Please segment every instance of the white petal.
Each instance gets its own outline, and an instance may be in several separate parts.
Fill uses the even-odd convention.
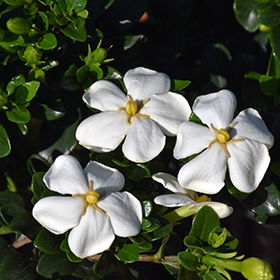
[[[84,170],[89,183],[91,180],[93,183],[93,190],[97,191],[99,194],[117,191],[121,190],[123,188],[125,180],[123,175],[116,169],[112,168],[100,163],[95,161],[90,161]]]
[[[153,175],[152,174],[152,178],[156,181],[160,183],[167,189],[175,193],[180,194],[185,194],[186,192],[186,190],[180,186],[176,177],[170,174],[162,172],[160,172]]]
[[[243,192],[249,193],[253,191],[257,188],[265,173],[268,167],[270,161],[270,157],[266,146],[258,142],[246,139],[242,142],[234,142],[227,145],[228,150],[231,156],[228,160],[229,174],[232,182],[236,188]]]
[[[127,96],[116,85],[109,81],[104,80],[100,80],[100,81],[95,82],[83,96],[83,101],[90,107],[98,109],[102,111],[117,110],[125,106],[127,102]]]
[[[55,159],[55,161],[45,175],[43,179],[45,183],[50,190],[58,192],[62,194],[83,194],[87,193],[88,189],[88,183],[85,176],[82,168],[78,160],[74,157],[70,155],[61,155]]]
[[[134,162],[146,162],[151,160],[157,156],[163,149],[165,144],[165,137],[161,130],[155,122],[149,119],[141,118],[137,117],[133,117],[131,120],[132,123],[122,148],[125,156],[130,160]]]
[[[155,203],[161,205],[168,207],[177,207],[189,205],[195,203],[195,201],[190,198],[186,195],[182,194],[164,194],[166,195],[161,195],[156,197],[154,200]]]
[[[210,127],[210,124],[213,124],[214,127],[219,130],[219,129],[228,127],[232,120],[236,106],[236,97],[231,91],[227,90],[221,90],[218,92],[200,96],[198,96],[194,102],[193,109],[194,113],[200,118],[202,122]]]
[[[129,128],[127,121],[127,117],[125,113],[120,113],[107,111],[99,113],[88,118],[81,122],[76,131],[76,137],[79,142],[79,144],[83,146],[92,151],[95,151],[100,153],[105,152],[109,152],[117,148],[124,138]]]
[[[141,230],[142,216],[142,210],[141,205],[138,199],[131,194],[127,192],[115,192],[107,195],[98,201],[97,206],[103,209],[110,218],[112,226],[116,235],[122,237],[134,236],[138,234]]]
[[[261,117],[257,111],[251,108],[241,111],[239,114],[232,122],[233,123],[237,122],[237,123],[234,127],[231,132],[231,136],[237,138],[245,138],[257,141],[267,146],[267,148],[271,148],[274,142],[274,138],[273,136],[268,130],[264,122]]]
[[[189,162],[182,167],[179,172],[178,176],[178,180],[181,186],[188,189],[207,194],[214,194],[219,192],[224,185],[224,181],[226,172],[226,162],[227,158],[220,144],[216,143]]]
[[[97,254],[102,252],[108,249],[111,245],[115,238],[114,232],[110,223],[110,218],[106,214],[102,214],[92,207],[88,206],[85,213],[82,217],[79,224],[74,228],[71,231],[68,238],[68,243],[71,250],[77,257],[83,258]]]
[[[124,76],[124,83],[127,89],[128,93],[132,96],[134,100],[144,100],[148,99],[151,95],[156,94],[160,94],[167,93],[170,89],[170,81],[169,77],[165,74],[156,72],[156,71],[141,67],[136,68],[128,71]]]
[[[181,95],[173,92],[169,92],[161,95],[153,95],[148,103],[144,105],[144,106],[139,113],[149,115],[151,119],[155,121],[161,128],[164,133],[169,136],[173,136],[177,134],[177,130],[179,125],[183,122],[188,121],[191,111],[190,107],[187,100]]]
[[[179,159],[185,158],[192,155],[200,152],[204,149],[208,147],[212,140],[216,139],[216,133],[212,132],[208,127],[191,122],[184,122],[179,126],[178,131],[177,138],[174,149],[174,158]]]
[[[41,199],[36,203],[33,209],[32,213],[35,219],[44,227],[55,234],[61,234],[74,227],[79,223],[81,216],[83,206],[84,202],[82,198],[76,197],[49,196]]]
[[[223,203],[208,201],[209,202],[204,202],[195,204],[191,209],[195,209],[198,211],[204,206],[206,205],[210,207],[218,214],[219,218],[224,218],[229,216],[233,212],[233,208]]]

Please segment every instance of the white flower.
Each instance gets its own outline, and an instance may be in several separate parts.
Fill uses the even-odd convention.
[[[188,210],[194,210],[199,211],[203,206],[207,205],[215,210],[219,217],[220,218],[224,218],[228,216],[233,212],[233,208],[223,203],[210,201],[212,200],[204,194],[200,198],[196,192],[182,188],[175,177],[167,173],[160,172],[153,175],[152,178],[156,181],[160,183],[167,189],[175,193],[173,194],[166,194],[155,197],[154,202],[157,204],[162,205],[168,207],[178,207],[190,205],[194,205]]]
[[[166,74],[140,67],[127,71],[124,77],[124,83],[129,94],[125,95],[114,83],[104,80],[95,82],[83,96],[83,100],[89,106],[102,111],[86,119],[78,126],[76,133],[76,137],[80,144],[90,150],[98,152],[109,152],[116,149],[123,140],[125,138],[122,148],[124,155],[130,160],[136,162],[146,162],[151,160],[157,156],[162,150],[165,144],[165,135],[174,137],[177,133],[177,128],[182,122],[187,121],[191,111],[188,102],[182,95],[170,92],[170,79]]]
[[[43,179],[48,188],[61,194],[69,194],[72,196],[51,196],[43,198],[36,203],[33,209],[33,215],[37,221],[47,229],[55,234],[61,234],[71,229],[68,239],[68,243],[71,250],[77,257],[84,258],[105,251],[110,247],[116,235],[121,237],[125,237],[137,235],[141,229],[142,215],[141,203],[131,194],[127,192],[118,192],[124,187],[124,177],[119,171],[94,161],[88,163],[83,171],[78,161],[73,157],[69,155],[62,155],[57,158]]]
[[[186,122],[180,125],[174,150],[174,158],[179,159],[184,158],[197,153],[203,152],[182,167],[179,172],[178,176],[178,180],[181,186],[203,193],[212,194],[219,192],[224,185],[227,165],[228,165],[230,178],[235,187],[241,191],[248,193],[253,191],[257,188],[267,169],[270,161],[268,150],[273,144],[274,140],[273,136],[268,130],[266,126],[258,112],[251,108],[246,109],[240,112],[236,118],[232,121],[236,105],[236,99],[234,94],[227,90],[222,90],[218,92],[197,97],[192,108],[194,112],[206,126],[200,125],[193,122]]]

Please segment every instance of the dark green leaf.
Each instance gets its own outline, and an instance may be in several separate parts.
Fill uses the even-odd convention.
[[[280,61],[280,36],[278,36],[280,31],[280,25],[279,25],[272,28],[271,29],[269,33],[271,48],[272,46],[272,51],[274,55],[274,56],[277,60],[277,61],[279,65]],[[278,70],[278,78],[279,78],[280,74]],[[279,67],[280,67],[278,64],[278,69],[279,71]]]
[[[43,172],[37,172],[33,174],[32,179],[31,186],[33,193],[37,200],[38,199],[39,199],[42,193],[45,188],[45,185],[43,181],[43,177],[45,173]]]
[[[1,191],[0,194],[0,206],[5,204],[8,203],[14,203],[21,206],[24,206],[24,202],[23,198],[19,195],[15,193],[7,191]]]
[[[133,244],[126,244],[128,245],[124,245],[122,249],[118,251],[118,256],[120,260],[124,262],[131,263],[137,261],[139,258],[139,247]]]
[[[6,89],[8,96],[12,94],[18,86],[19,86],[25,82],[25,77],[21,74],[18,75],[12,78],[8,84],[7,85]]]
[[[255,0],[235,0],[234,3],[234,9],[235,15],[240,24],[247,30],[250,32],[253,32],[257,30],[260,24],[258,18],[258,13],[257,4]]]
[[[89,78],[90,72],[90,67],[87,65],[85,65],[83,66],[77,70],[76,75],[78,82],[82,83],[88,76]]]
[[[198,258],[198,257],[191,253],[187,251],[183,252],[180,252],[178,255],[178,257],[182,266],[188,270],[193,271],[194,271],[198,268],[200,264]]]
[[[76,64],[71,64],[68,69],[64,74],[60,82],[60,85],[65,89],[71,91],[75,91],[81,88],[81,86],[79,82],[77,80],[76,75],[76,71],[79,69],[74,65]]]
[[[270,3],[261,4],[258,6],[259,10],[259,13],[258,18],[259,22],[266,26],[273,27],[274,27],[280,24],[280,7],[275,3]]]
[[[68,275],[72,273],[76,268],[78,264],[72,263],[70,262],[66,256],[65,253],[53,254],[55,255],[51,254],[44,253],[41,257],[38,263],[37,268],[37,272],[41,275],[47,278],[52,278],[52,275],[56,273],[60,274],[62,276]]]
[[[67,10],[70,14],[74,12],[77,13],[82,11],[86,7],[87,1],[88,0],[65,0]]]
[[[27,82],[22,84],[16,89],[15,94],[15,102],[18,104],[25,104],[31,101],[35,96],[40,86],[40,82],[36,81],[30,81],[32,82]]]
[[[203,241],[206,242],[208,241],[208,237],[210,233],[215,227],[220,226],[220,221],[217,214],[216,213],[212,208],[208,206],[204,206],[199,210],[194,219],[193,222],[191,230],[188,234],[193,235]]]
[[[27,2],[24,0],[4,0],[5,3],[12,6],[21,6],[25,4]]]
[[[115,79],[120,80],[122,79],[122,75],[119,71],[114,68],[110,66],[106,66],[106,70],[105,74],[103,78],[106,79],[110,79],[114,80]]]
[[[150,232],[151,232],[157,229],[162,225],[160,223],[156,218],[150,217],[146,219],[144,218],[143,217],[142,224],[142,230],[147,233]]]
[[[262,75],[260,78],[260,87],[263,93],[270,96],[276,96],[277,94],[277,79],[274,78],[274,77],[266,75]]]
[[[72,39],[75,40],[83,42],[86,40],[86,34],[87,36],[85,25],[85,20],[79,17],[73,18],[74,22],[70,22],[65,28],[61,28],[60,30],[63,34]]]
[[[56,47],[57,45],[57,40],[54,34],[52,33],[48,33],[44,35],[42,39],[39,43],[40,47],[44,50],[50,50]]]
[[[3,125],[0,125],[0,158],[2,158],[6,156],[10,153],[11,149],[11,147],[8,135]]]
[[[153,207],[152,202],[150,200],[146,200],[141,202],[142,206],[143,212],[144,217],[146,218],[152,213]]]
[[[197,274],[196,272],[190,271],[186,269],[182,266],[180,266],[179,272],[177,280],[199,280],[201,279]]]
[[[12,108],[12,109],[5,112],[7,117],[11,122],[20,123],[25,123],[29,122],[31,115],[30,117],[30,112],[26,109],[25,105],[19,105],[16,107]]]
[[[1,217],[5,223],[9,226],[9,225],[13,219],[13,218],[22,213],[27,213],[27,211],[21,206],[14,203],[7,203],[2,206],[1,205],[0,211]]]
[[[142,236],[140,234],[138,235],[133,237],[129,237],[129,239],[141,249],[144,250],[149,250],[153,248],[151,247],[153,247],[151,242],[150,242]]]
[[[65,237],[64,234],[60,235],[56,235],[52,233],[45,229],[42,229],[38,234],[35,239],[33,244],[36,248],[45,253],[52,254],[56,254],[61,253],[60,245],[62,241],[63,241]]]

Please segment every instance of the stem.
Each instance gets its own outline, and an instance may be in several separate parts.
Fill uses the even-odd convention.
[[[198,211],[194,209],[189,209],[194,205],[186,205],[188,206],[183,206],[176,209],[164,215],[163,217],[170,221],[172,223],[173,223],[180,220],[190,216],[196,213]]]

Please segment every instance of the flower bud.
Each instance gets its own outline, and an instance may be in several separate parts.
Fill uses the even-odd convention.
[[[242,262],[242,268],[241,272],[244,277],[249,280],[269,280],[274,279],[274,275],[272,271],[272,269],[269,263],[264,260],[253,257],[246,259]]]

